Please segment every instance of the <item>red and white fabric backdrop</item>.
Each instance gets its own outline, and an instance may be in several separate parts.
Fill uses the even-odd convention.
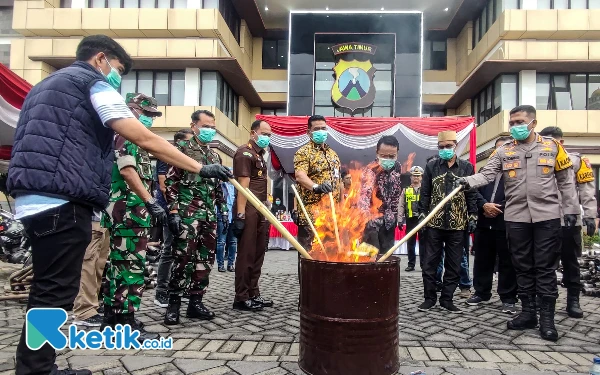
[[[0,63],[0,145],[5,146],[11,146],[14,138],[14,133],[24,99],[32,86],[5,66]]]
[[[358,162],[364,165],[375,159],[375,150],[378,140],[385,135],[393,135],[399,140],[400,146],[399,160],[406,167],[417,165],[424,166],[427,158],[437,154],[437,133],[446,130],[456,130],[458,139],[457,155],[461,155],[467,145],[470,145],[469,160],[475,165],[476,153],[476,135],[474,117],[395,118],[341,117],[329,117],[327,120],[329,136],[327,143],[337,152],[341,159],[343,165],[347,165],[353,161]],[[271,160],[275,169],[283,168],[286,173],[293,173],[293,156],[297,149],[309,141],[307,133],[307,116],[273,116],[257,115],[256,118],[267,121],[271,126],[273,133],[271,140],[273,154]]]

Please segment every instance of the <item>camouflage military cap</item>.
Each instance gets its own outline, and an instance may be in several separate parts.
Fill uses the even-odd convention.
[[[135,104],[140,107],[143,111],[151,113],[154,116],[161,117],[163,113],[159,111],[157,107],[157,102],[155,98],[146,95],[141,93],[127,93],[126,96],[126,104]]]

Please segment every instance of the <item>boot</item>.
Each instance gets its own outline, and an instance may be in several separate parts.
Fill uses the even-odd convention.
[[[107,327],[110,327],[114,329],[116,324],[116,316],[113,309],[112,310],[112,306],[104,305],[104,308],[103,321],[101,325],[99,330],[102,331]]]
[[[123,324],[123,325],[127,324],[131,326],[132,330],[136,330],[140,332],[137,340],[141,343],[148,339],[153,340],[160,339],[160,335],[158,333],[154,333],[148,332],[138,325],[135,318],[134,313],[128,313],[126,314],[117,314],[116,316],[117,324]]]
[[[566,310],[569,317],[576,318],[583,318],[583,312],[580,306],[579,302],[580,288],[569,288],[567,296],[567,305]]]
[[[169,297],[168,304],[165,315],[164,320],[164,325],[177,325],[181,323],[179,318],[180,314],[181,300],[181,296],[175,294],[171,294]]]
[[[516,317],[507,323],[507,328],[511,330],[518,330],[531,329],[536,327],[538,322],[537,319],[536,308],[535,295],[524,295],[519,295],[522,305],[522,310],[520,314]]]
[[[191,295],[186,314],[186,317],[191,318],[198,318],[202,320],[210,320],[214,318],[215,314],[207,309],[202,302],[202,295]]]
[[[558,340],[558,334],[555,325],[554,321],[556,298],[552,296],[547,296],[542,296],[542,305],[540,311],[540,324],[539,328],[542,339],[554,342]]]

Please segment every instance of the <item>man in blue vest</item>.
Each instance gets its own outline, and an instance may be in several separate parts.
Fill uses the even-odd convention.
[[[16,200],[16,218],[21,219],[31,241],[34,279],[31,286],[27,308],[59,308],[70,310],[78,292],[84,253],[91,239],[91,221],[93,208],[104,209],[108,204],[111,181],[111,171],[114,159],[113,140],[115,132],[169,164],[197,173],[204,177],[215,177],[225,180],[232,175],[227,169],[219,165],[202,165],[181,153],[162,138],[148,130],[131,112],[118,92],[122,76],[131,70],[132,60],[122,47],[111,38],[103,35],[92,35],[82,39],[76,50],[76,61],[71,65],[52,74],[32,88],[24,102],[16,130],[7,183],[9,191]],[[16,352],[16,375],[92,375],[89,370],[58,370],[55,364],[55,350],[47,343],[36,351],[27,347],[24,326]],[[161,209],[155,199],[151,198],[144,202],[149,212]]]
[[[398,210],[398,223],[402,223],[405,222],[406,228],[406,234],[417,226],[419,221],[418,216],[418,203],[420,196],[421,182],[423,173],[423,169],[419,166],[414,166],[410,169],[411,177],[411,185],[403,190],[400,198]],[[415,271],[416,255],[416,235],[407,240],[408,264],[405,270],[407,272]],[[422,261],[422,257],[420,257],[420,261]]]

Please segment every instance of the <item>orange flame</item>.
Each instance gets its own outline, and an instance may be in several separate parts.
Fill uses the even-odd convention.
[[[318,243],[314,241],[310,254],[315,260],[350,263],[373,262],[376,255],[365,250],[365,246],[359,246],[363,241],[363,234],[369,221],[382,215],[378,212],[381,202],[375,195],[375,189],[373,189],[370,206],[365,210],[360,209],[358,203],[362,186],[365,181],[361,181],[362,175],[362,169],[358,163],[353,163],[352,168],[348,171],[352,178],[352,184],[350,189],[346,190],[340,202],[335,204],[335,209],[341,244],[341,248],[338,248],[330,200],[327,196],[323,196],[319,204],[312,209],[315,228],[324,246],[324,252]],[[366,181],[365,185],[375,182]]]

